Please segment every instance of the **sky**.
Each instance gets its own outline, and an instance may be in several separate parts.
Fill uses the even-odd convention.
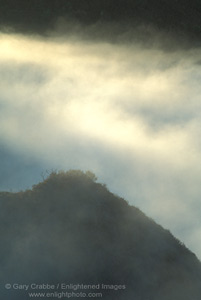
[[[97,175],[98,181],[106,184],[110,191],[126,199],[132,205],[136,206],[162,226],[168,229],[201,259],[201,183],[201,144],[200,140],[201,128],[201,85],[201,53],[199,47],[161,47],[158,42],[162,37],[158,35],[153,44],[146,45],[138,40],[129,40],[111,42],[106,39],[92,39],[84,37],[79,33],[66,36],[58,28],[47,36],[0,32],[0,167],[0,189],[10,191],[29,189],[53,171],[74,169],[91,170]]]

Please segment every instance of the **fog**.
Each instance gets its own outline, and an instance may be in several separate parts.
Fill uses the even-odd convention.
[[[0,86],[1,90],[0,101],[0,144],[12,153],[13,162],[20,161],[21,167],[17,168],[8,167],[14,181],[10,183],[10,188],[18,189],[14,182],[20,173],[21,179],[19,189],[31,187],[35,182],[41,180],[41,169],[47,170],[72,169],[92,170],[97,176],[99,181],[105,183],[111,191],[123,197],[146,213],[184,242],[201,259],[201,223],[200,219],[201,207],[199,199],[201,195],[200,181],[201,175],[200,161],[201,157],[200,129],[201,59],[200,49],[176,48],[170,51],[158,46],[145,46],[135,41],[125,43],[85,39],[78,36],[64,37],[53,34],[46,38],[2,33],[0,37]],[[1,164],[4,165],[10,156],[1,153]],[[1,189],[9,189],[5,179],[1,183]],[[25,185],[23,186],[23,173]]]

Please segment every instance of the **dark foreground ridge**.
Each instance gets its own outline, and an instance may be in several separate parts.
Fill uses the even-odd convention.
[[[129,205],[126,201],[110,193],[105,186],[96,182],[95,176],[92,172],[71,171],[67,172],[52,173],[47,179],[27,191],[15,193],[1,192],[0,196],[1,260],[0,279],[1,297],[5,300],[15,300],[30,299],[30,293],[36,292],[47,293],[36,297],[45,299],[74,298],[96,299],[125,300],[200,300],[201,290],[201,264],[195,255],[191,252],[167,231],[146,216],[137,208]],[[85,290],[84,285],[88,285]]]

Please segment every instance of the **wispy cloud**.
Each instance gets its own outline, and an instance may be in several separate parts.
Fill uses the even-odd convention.
[[[71,168],[92,169],[114,192],[123,196],[169,229],[199,255],[201,249],[198,233],[201,227],[201,221],[196,220],[201,212],[199,201],[201,190],[199,181],[201,176],[200,161],[201,156],[200,129],[200,96],[201,92],[200,81],[201,76],[200,53],[196,50],[166,52],[158,48],[146,49],[139,45],[132,43],[124,45],[71,39],[59,39],[55,37],[44,39],[19,35],[9,35],[1,34],[0,39],[0,84],[1,88],[0,105],[0,138],[3,143],[21,153],[29,153],[35,159],[39,158],[52,168]]]

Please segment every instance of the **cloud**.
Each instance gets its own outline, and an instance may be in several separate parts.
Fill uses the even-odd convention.
[[[90,169],[96,173],[101,182],[106,183],[111,190],[129,200],[132,204],[136,205],[164,226],[172,230],[174,234],[187,243],[190,248],[198,254],[201,248],[192,236],[196,237],[201,227],[201,222],[195,222],[195,217],[201,210],[199,200],[201,193],[199,179],[201,174],[200,165],[201,152],[200,135],[200,101],[199,96],[201,92],[200,81],[201,73],[199,61],[200,55],[198,50],[180,50],[169,52],[154,47],[149,49],[135,43],[123,44],[116,44],[72,38],[67,39],[54,36],[45,39],[20,35],[11,35],[1,34],[0,60],[2,67],[0,71],[1,86],[0,107],[0,137],[2,144],[22,155],[27,155],[30,159],[37,160],[50,168],[64,169],[73,168]]]
[[[39,159],[35,159],[28,153],[23,152],[23,155],[20,150],[18,152],[16,148],[12,148],[4,144],[0,144],[0,190],[7,191],[17,191],[27,189],[32,185],[38,182],[47,173],[43,171],[49,168],[43,161]]]

